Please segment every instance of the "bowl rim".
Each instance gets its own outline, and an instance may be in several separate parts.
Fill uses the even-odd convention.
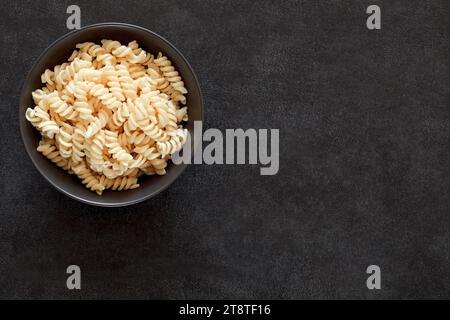
[[[23,83],[20,94],[19,107],[19,124],[22,141],[26,151],[34,166],[43,177],[57,190],[67,196],[75,200],[91,205],[101,207],[122,207],[137,204],[155,196],[166,189],[183,173],[187,166],[187,164],[176,165],[181,168],[177,173],[169,178],[164,185],[145,195],[132,200],[113,203],[108,203],[100,201],[89,200],[71,193],[62,188],[45,174],[43,169],[38,165],[33,156],[35,156],[27,145],[25,137],[25,129],[26,121],[23,121],[24,115],[21,108],[24,103],[24,96],[31,93],[25,92],[26,86],[30,81],[31,75],[40,62],[45,56],[56,44],[77,33],[83,32],[89,29],[103,27],[122,27],[141,30],[154,36],[160,39],[173,49],[181,58],[191,73],[199,93],[201,121],[204,121],[204,101],[203,96],[198,78],[192,67],[185,57],[172,43],[162,36],[155,32],[140,26],[128,23],[116,22],[102,22],[88,25],[76,30],[71,31],[61,36],[51,43],[38,57],[34,62],[28,72]]]

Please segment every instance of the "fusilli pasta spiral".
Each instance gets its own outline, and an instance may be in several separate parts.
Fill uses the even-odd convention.
[[[125,45],[113,40],[102,40],[100,44],[86,42],[77,44],[68,61],[51,69],[46,69],[41,77],[42,87],[31,93],[35,106],[26,109],[25,118],[41,133],[42,137],[37,150],[59,167],[73,174],[77,175],[86,188],[100,195],[106,190],[127,190],[139,187],[138,178],[143,175],[165,174],[170,154],[180,150],[186,141],[187,131],[182,128],[182,122],[188,120],[188,108],[179,104],[186,104],[187,91],[181,76],[168,58],[160,52],[156,57],[139,47],[137,42],[133,41]]]

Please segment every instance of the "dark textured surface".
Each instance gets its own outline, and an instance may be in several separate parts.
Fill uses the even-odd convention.
[[[200,78],[205,100],[205,127],[228,128],[281,128],[281,149],[280,170],[277,176],[260,176],[257,166],[190,166],[171,188],[149,201],[128,208],[106,209],[92,207],[73,201],[53,189],[33,167],[20,140],[17,109],[19,91],[30,66],[44,48],[65,32],[66,6],[75,2],[57,1],[12,1],[2,4],[0,101],[1,111],[0,298],[450,298],[449,137],[449,38],[450,4],[446,1],[308,1],[155,1],[80,1],[83,25],[106,21],[120,21],[141,25],[166,37],[185,54]],[[374,2],[383,8],[383,30],[374,32],[365,29],[365,8]],[[66,266],[77,263],[82,269],[82,291],[65,290]],[[372,263],[382,268],[382,291],[367,291],[365,268]]]

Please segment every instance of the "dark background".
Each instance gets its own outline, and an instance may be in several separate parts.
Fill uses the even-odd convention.
[[[449,57],[450,5],[447,0],[423,1],[314,1],[3,1],[1,6],[0,115],[1,138],[0,175],[0,298],[284,298],[450,298],[449,93]],[[114,209],[92,207],[70,199],[53,189],[33,166],[24,149],[19,132],[17,108],[20,90],[26,75],[39,54],[58,37],[66,33],[66,7],[72,3],[82,7],[82,25],[110,21],[130,22],[150,29],[169,39],[186,57],[197,72],[205,98],[205,128],[280,128],[280,172],[274,176],[259,176],[259,166],[190,166],[168,190],[141,204]],[[382,31],[367,30],[365,9],[373,3],[382,6]],[[66,267],[74,263],[82,268],[82,291],[66,290]],[[366,268],[373,263],[382,269],[382,291],[369,291],[366,287]]]

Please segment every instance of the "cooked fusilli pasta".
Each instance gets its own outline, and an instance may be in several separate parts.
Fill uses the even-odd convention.
[[[58,166],[72,174],[77,175],[86,188],[101,195],[104,190],[125,190],[139,187],[138,178],[142,175],[166,174],[167,163],[171,154],[181,149],[186,140],[187,130],[183,129],[182,122],[188,120],[188,109],[185,105],[187,91],[181,76],[168,58],[160,52],[155,56],[139,47],[137,42],[133,41],[125,45],[113,40],[102,40],[101,45],[90,42],[78,44],[66,63],[45,70],[41,77],[43,87],[31,93],[35,106],[26,110],[26,119],[43,135],[37,150]]]

